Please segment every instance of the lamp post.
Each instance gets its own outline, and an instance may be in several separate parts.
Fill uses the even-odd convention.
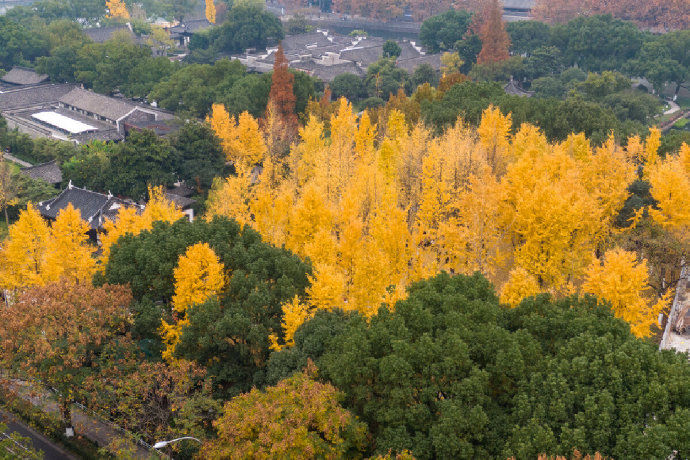
[[[153,449],[160,449],[169,445],[169,444],[177,442],[183,440],[193,440],[201,444],[203,442],[198,439],[193,437],[186,436],[188,437],[182,437],[167,441],[161,441],[157,442],[153,445]]]

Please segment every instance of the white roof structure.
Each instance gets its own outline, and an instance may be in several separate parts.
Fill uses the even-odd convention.
[[[96,131],[97,128],[52,111],[46,111],[37,113],[31,115],[31,117],[55,127],[66,131],[72,134],[77,134],[89,131]]]

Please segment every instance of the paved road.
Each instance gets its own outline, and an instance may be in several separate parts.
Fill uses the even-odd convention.
[[[3,411],[0,411],[0,419],[7,427],[6,433],[15,432],[24,437],[29,438],[34,449],[42,451],[44,460],[76,460],[78,458],[68,453],[59,446],[55,444],[44,436],[22,422],[15,417]]]

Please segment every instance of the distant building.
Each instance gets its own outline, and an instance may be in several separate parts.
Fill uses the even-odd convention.
[[[71,204],[75,209],[80,211],[81,218],[89,224],[90,228],[89,235],[96,242],[98,233],[104,231],[104,225],[107,221],[116,219],[118,211],[123,208],[136,207],[142,211],[144,207],[133,202],[117,198],[109,194],[107,195],[74,186],[70,183],[66,188],[54,198],[37,203],[37,209],[44,218],[51,221],[56,219],[59,212]]]
[[[194,34],[205,30],[213,26],[207,19],[197,19],[195,20],[190,20],[179,24],[169,28],[170,37],[179,47],[183,48],[187,47],[191,39]]]
[[[32,69],[16,66],[0,78],[0,82],[9,88],[38,85],[48,80],[48,75],[38,73]]]
[[[28,167],[22,168],[20,172],[34,180],[40,180],[53,185],[59,185],[62,181],[62,173],[58,165],[56,160],[52,160],[52,161],[45,163]]]
[[[0,112],[7,121],[10,128],[15,128],[33,137],[46,137],[78,143],[87,143],[93,140],[118,141],[125,138],[125,123],[131,120],[138,123],[168,120],[174,118],[171,113],[146,105],[135,103],[129,100],[110,97],[67,84],[59,85],[45,84],[33,86],[24,86],[13,89],[0,90]]]
[[[110,26],[84,29],[83,31],[90,39],[96,43],[103,43],[113,38],[118,33],[123,33],[135,39],[136,37],[129,23],[127,24],[121,24]]]
[[[281,43],[290,68],[303,71],[327,83],[339,75],[349,73],[361,76],[365,75],[368,67],[383,57],[383,47],[385,40],[378,37],[354,37],[332,34],[325,31],[318,31],[309,33],[287,36]],[[396,60],[396,65],[410,73],[421,64],[427,64],[437,71],[441,68],[440,54],[427,54],[412,41],[402,40],[397,42],[401,49],[401,54]],[[233,57],[244,64],[250,71],[264,73],[272,71],[275,55],[275,49],[270,49],[263,53],[248,52],[243,56]]]

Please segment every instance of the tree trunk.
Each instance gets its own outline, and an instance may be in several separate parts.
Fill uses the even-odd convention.
[[[74,436],[74,428],[72,423],[71,414],[71,410],[69,401],[61,399],[59,405],[60,412],[62,417],[65,428],[65,436],[69,438]]]

